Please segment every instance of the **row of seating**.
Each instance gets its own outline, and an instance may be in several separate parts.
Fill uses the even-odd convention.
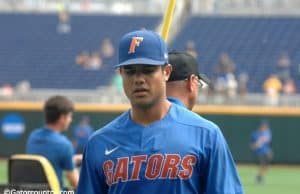
[[[75,57],[83,50],[94,51],[99,49],[101,41],[108,36],[116,49],[120,37],[126,32],[141,28],[154,29],[160,20],[161,16],[122,16],[100,15],[71,15],[71,32],[67,34],[59,34],[56,30],[59,18],[54,14],[0,14],[0,22],[1,26],[0,35],[0,86],[6,83],[14,85],[22,80],[29,80],[33,88],[61,88],[84,89],[93,89],[99,86],[104,86],[109,84],[114,73],[112,65],[117,63],[117,53],[110,59],[104,59],[104,64],[101,69],[93,71],[84,69],[75,63]],[[173,43],[168,47],[171,49],[183,50],[187,41],[191,40],[195,42],[199,61],[201,65],[201,71],[211,77],[215,76],[213,70],[218,61],[219,55],[223,52],[227,52],[236,65],[236,75],[242,72],[248,73],[250,78],[248,87],[250,92],[261,92],[261,85],[268,75],[274,73],[279,54],[285,50],[291,58],[291,72],[299,87],[300,83],[297,78],[300,55],[298,47],[300,42],[298,33],[300,29],[300,21],[298,17],[261,17],[245,16],[241,17],[215,16],[194,16],[189,19]],[[255,74],[255,79],[251,78]]]
[[[262,92],[262,85],[265,79],[271,74],[276,72],[277,61],[281,52],[287,52],[291,60],[291,74],[299,87],[300,85],[298,65],[300,61],[300,55],[298,47],[300,41],[298,33],[300,29],[300,20],[296,17],[257,17],[251,16],[247,17],[209,16],[198,16],[190,19],[180,33],[177,39],[171,46],[178,49],[183,49],[184,43],[190,40],[194,41],[198,52],[202,71],[213,77],[214,73],[214,67],[218,62],[220,54],[224,52],[228,54],[236,65],[236,69],[234,73],[237,75],[244,72],[248,73],[250,77],[248,86],[250,92]]]
[[[1,26],[0,35],[0,86],[7,83],[14,85],[23,80],[29,80],[32,88],[61,88],[84,89],[94,89],[99,86],[108,85],[114,72],[112,67],[116,62],[116,57],[109,59],[104,59],[103,66],[100,70],[86,70],[75,63],[75,59],[78,54],[85,50],[92,52],[100,48],[101,41],[108,36],[116,47],[119,39],[124,33],[135,29],[146,28],[151,29],[155,27],[160,17],[142,17],[128,16],[124,17],[110,16],[99,16],[91,15],[87,16],[77,15],[72,15],[70,23],[72,28],[70,34],[61,34],[56,31],[58,23],[58,19],[56,15],[46,14],[0,14],[0,22]]]

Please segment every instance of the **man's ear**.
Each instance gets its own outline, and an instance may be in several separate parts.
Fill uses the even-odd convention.
[[[192,75],[190,75],[187,81],[187,89],[191,92],[193,92],[196,88],[197,86],[198,88],[197,83],[196,79],[195,81],[196,77],[193,73]]]
[[[165,65],[164,69],[165,81],[169,81],[168,80],[171,74],[172,70],[172,65],[170,64],[166,64],[168,65]]]
[[[121,67],[120,67],[116,69],[115,68],[115,73],[121,73]]]
[[[56,122],[60,123],[62,121],[66,118],[66,115],[64,114],[60,114],[60,115],[57,120]]]
[[[123,67],[120,67],[116,69],[115,72],[116,73],[122,74],[123,70]]]

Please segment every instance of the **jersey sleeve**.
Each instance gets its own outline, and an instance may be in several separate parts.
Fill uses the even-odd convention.
[[[65,149],[62,149],[61,155],[61,159],[62,169],[67,170],[72,170],[76,167],[75,166],[73,159],[74,150],[72,146],[71,142],[66,142],[65,145]]]
[[[235,163],[229,149],[224,137],[218,128],[212,136],[212,145],[207,164],[207,172],[206,189],[205,193],[224,194],[244,194],[243,190],[236,168]]]
[[[93,145],[92,145],[91,141],[89,141],[86,147],[83,155],[83,159],[81,168],[79,181],[78,186],[76,192],[78,194],[107,194],[108,192],[108,187],[105,181],[103,173],[100,172],[99,167],[99,165],[101,169],[101,164],[97,162],[96,157],[99,155],[97,150],[93,149]]]

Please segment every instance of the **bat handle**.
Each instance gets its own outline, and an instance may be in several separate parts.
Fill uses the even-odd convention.
[[[163,39],[164,39],[166,43],[167,42],[169,31],[172,20],[173,15],[176,3],[176,0],[169,0],[169,2],[166,13],[165,12],[164,20],[163,24],[162,31],[161,35]]]

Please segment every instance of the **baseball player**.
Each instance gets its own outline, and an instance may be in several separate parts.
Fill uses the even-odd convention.
[[[167,83],[166,87],[167,91],[168,100],[173,103],[184,106],[190,110],[193,108],[196,103],[197,97],[198,99],[199,89],[205,85],[210,85],[210,80],[203,74],[199,74],[198,69],[198,64],[195,58],[191,55],[186,52],[172,51],[168,54],[169,62],[172,66],[172,71]]]
[[[258,129],[253,132],[252,131],[250,142],[250,148],[251,148],[258,159],[259,163],[259,171],[257,176],[256,177],[256,183],[261,184],[265,183],[264,182],[264,177],[268,168],[268,166],[271,160],[272,160],[273,154],[271,147],[272,133],[270,129],[270,126],[268,122],[269,121],[263,120],[258,128]]]
[[[166,45],[159,35],[153,32],[144,30],[131,32],[123,36],[119,44],[119,62],[118,66],[123,80],[123,87],[126,95],[130,101],[131,109],[124,113],[92,135],[85,149],[77,193],[82,194],[191,194],[242,194],[243,190],[231,155],[227,145],[219,129],[216,125],[185,108],[169,102],[166,95],[166,83],[173,68],[168,62],[168,55]]]

